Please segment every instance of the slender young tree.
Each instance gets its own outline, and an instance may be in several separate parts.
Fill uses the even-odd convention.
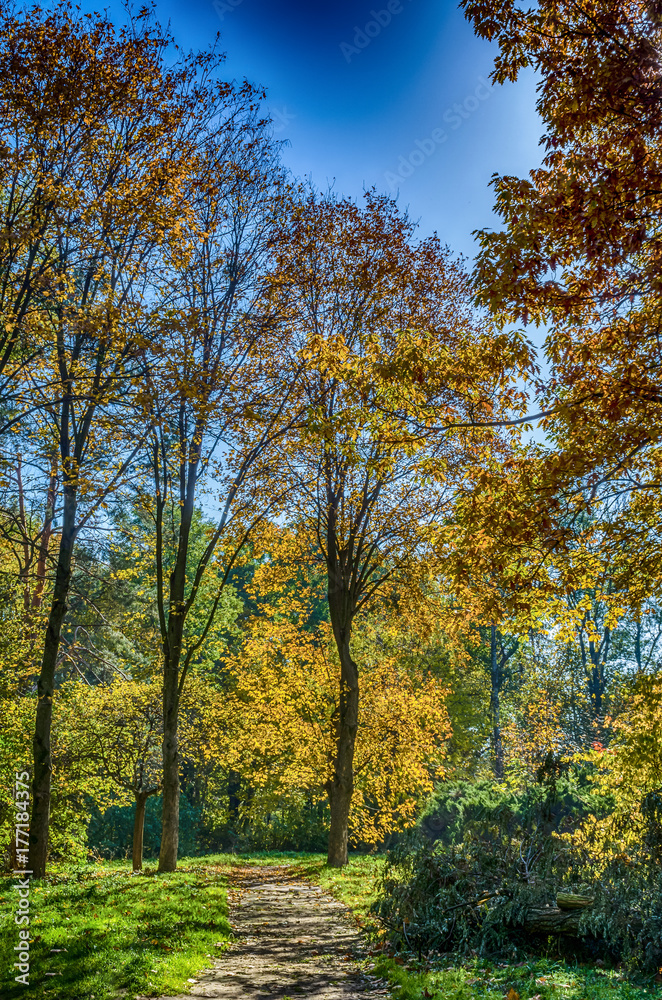
[[[33,410],[34,433],[56,457],[61,484],[57,560],[38,686],[30,833],[30,866],[37,878],[45,873],[50,807],[50,735],[55,672],[70,586],[76,538],[100,516],[105,503],[127,473],[145,427],[137,426],[132,398],[139,387],[140,325],[149,260],[157,249],[169,245],[183,254],[187,208],[181,197],[181,185],[195,161],[200,134],[219,101],[216,84],[193,85],[210,70],[215,57],[192,56],[173,69],[165,67],[165,52],[170,40],[144,17],[129,29],[117,29],[102,15],[84,18],[65,1],[49,14],[37,8],[14,17],[3,52],[20,84],[13,99],[37,118],[45,95],[53,120],[32,133],[33,159],[53,167],[42,171],[39,183],[53,203],[47,222],[49,267],[39,287],[42,305],[21,318],[21,332],[43,346],[32,364],[21,367],[23,406]],[[65,183],[56,167],[64,155],[74,157]],[[53,110],[62,107],[59,121]]]
[[[176,868],[179,830],[180,762],[178,744],[179,707],[187,678],[213,625],[230,572],[253,529],[265,517],[278,512],[281,494],[276,474],[276,445],[296,415],[297,363],[289,365],[272,322],[254,310],[270,259],[270,247],[283,198],[283,178],[268,123],[260,117],[258,94],[246,87],[239,95],[218,134],[206,144],[198,173],[191,181],[190,198],[196,212],[196,230],[202,234],[184,266],[165,268],[155,348],[145,356],[148,415],[152,428],[139,503],[153,517],[156,543],[154,556],[163,668],[163,809],[159,871],[172,871]],[[205,517],[214,521],[202,550],[193,546],[192,527],[198,504],[204,504]]]
[[[508,637],[504,642],[504,637],[496,624],[490,624],[490,717],[492,729],[492,750],[494,774],[497,781],[503,780],[504,774],[504,752],[502,735],[501,712],[501,697],[506,677],[506,671],[508,662],[517,651],[519,643],[516,637]]]
[[[59,725],[66,733],[71,746],[68,750],[76,768],[91,780],[97,777],[103,796],[98,797],[99,804],[106,805],[118,798],[129,796],[135,803],[132,849],[133,872],[142,870],[145,809],[148,799],[161,791],[161,770],[160,749],[162,737],[162,721],[158,685],[117,679],[113,685],[88,687],[78,681],[66,686]]]

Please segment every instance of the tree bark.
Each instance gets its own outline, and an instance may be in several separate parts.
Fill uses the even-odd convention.
[[[179,697],[178,690],[179,661],[175,664],[169,663],[164,666],[163,711],[164,726],[163,749],[163,784],[161,841],[158,868],[159,872],[176,871],[178,851],[179,811],[180,786],[179,773],[178,730]]]
[[[163,775],[162,830],[158,870],[163,872],[176,870],[178,849],[180,782],[179,777],[178,725],[180,690],[184,678],[179,675],[183,644],[185,620],[187,569],[190,537],[193,520],[196,482],[199,462],[201,433],[196,433],[187,463],[180,468],[180,492],[181,514],[176,561],[170,578],[169,609],[166,634],[164,638],[163,715],[164,730],[163,745]],[[180,439],[182,446],[186,439],[183,427],[183,412],[180,410]],[[163,560],[163,552],[158,552],[157,559]]]
[[[50,811],[51,776],[52,772],[51,741],[52,708],[55,676],[63,622],[67,611],[67,600],[70,586],[74,544],[77,501],[75,489],[65,485],[63,507],[63,521],[53,596],[47,626],[40,674],[37,687],[38,699],[33,746],[32,808],[29,839],[29,866],[35,878],[45,877]]]
[[[490,714],[492,725],[493,762],[495,779],[502,782],[504,774],[504,759],[502,737],[500,723],[500,696],[503,677],[502,666],[499,661],[497,646],[498,634],[496,625],[492,623],[490,633],[490,674],[491,678],[490,701]]]
[[[144,822],[145,817],[146,803],[149,793],[144,791],[135,793],[136,799],[136,808],[135,813],[132,846],[132,865],[134,873],[142,870],[143,862]]]
[[[353,763],[356,737],[358,728],[359,688],[358,668],[351,656],[349,646],[349,628],[340,629],[336,637],[341,667],[339,706],[335,720],[335,752],[332,775],[326,785],[331,814],[327,864],[333,867],[342,867],[348,863],[348,822],[353,790]]]
[[[528,933],[565,934],[578,937],[579,929],[579,923],[582,913],[582,909],[565,910],[555,907],[547,907],[543,908],[532,908],[527,911],[523,921],[523,928]]]
[[[610,627],[604,627],[602,640],[597,646],[593,640],[589,640],[587,652],[583,634],[583,628],[579,630],[579,643],[583,669],[586,679],[588,693],[594,719],[599,720],[603,713],[603,703],[606,686],[605,665],[609,656],[611,641],[611,631]]]
[[[57,485],[57,462],[51,455],[51,466],[45,504],[44,518],[41,532],[36,573],[36,581],[31,602],[31,611],[38,611],[41,607],[46,578],[47,561],[53,523]]]
[[[241,777],[238,771],[230,769],[228,773],[228,809],[230,820],[233,826],[238,825],[239,820]]]

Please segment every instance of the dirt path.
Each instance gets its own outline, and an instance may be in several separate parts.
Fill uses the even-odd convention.
[[[286,865],[233,869],[229,894],[230,916],[236,940],[222,957],[214,961],[213,968],[201,973],[191,991],[192,996],[233,1000],[294,1000],[298,998],[315,998],[319,1000],[358,1000],[391,996],[383,981],[378,981],[361,970],[359,963],[364,951],[364,945],[346,908],[319,888],[297,878]]]

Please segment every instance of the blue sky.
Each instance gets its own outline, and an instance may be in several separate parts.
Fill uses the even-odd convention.
[[[288,140],[283,159],[296,175],[310,177],[319,188],[332,181],[337,192],[359,197],[365,186],[399,194],[399,204],[419,220],[422,235],[434,231],[457,252],[474,256],[473,229],[494,225],[489,179],[494,172],[523,175],[540,161],[540,125],[535,112],[535,86],[532,76],[525,76],[515,85],[490,88],[487,82],[492,64],[493,46],[475,38],[472,28],[451,0],[342,0],[326,5],[258,0],[156,0],[158,19],[169,23],[178,43],[186,49],[209,46],[220,30],[229,76],[251,80],[266,87],[279,138]],[[122,8],[113,0],[106,9],[120,21]]]

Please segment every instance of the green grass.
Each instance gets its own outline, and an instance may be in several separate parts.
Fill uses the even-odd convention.
[[[230,857],[217,855],[196,859],[182,859],[176,873],[157,874],[154,868],[146,867],[144,875],[132,876],[129,863],[114,862],[54,868],[45,881],[31,884],[31,906],[30,987],[14,982],[14,947],[18,942],[18,930],[13,921],[14,896],[11,879],[1,879],[2,916],[0,920],[0,997],[7,998],[20,997],[26,1000],[108,1000],[121,996],[129,1000],[140,994],[180,993],[188,988],[187,980],[209,964],[209,957],[221,951],[214,944],[228,942],[231,931],[228,921],[225,884]]]
[[[31,885],[32,934],[30,987],[14,984],[11,967],[18,936],[13,920],[14,895],[11,879],[0,879],[1,916],[0,921],[0,996],[5,1000],[132,1000],[138,995],[185,994],[192,978],[223,950],[213,946],[227,943],[231,932],[227,918],[226,879],[233,865],[290,864],[298,874],[327,890],[353,910],[359,924],[375,929],[367,914],[375,895],[383,858],[353,855],[345,869],[328,869],[323,855],[281,852],[239,855],[213,855],[180,861],[177,873],[157,875],[154,868],[147,867],[143,876],[132,876],[128,862],[117,862],[55,868],[44,882]],[[390,985],[395,1000],[619,1000],[641,1000],[662,994],[652,984],[631,980],[619,971],[540,958],[511,964],[443,959],[426,966],[407,956],[384,953],[377,941],[365,965],[366,973]]]
[[[379,955],[369,963],[368,974],[389,981],[395,1000],[419,1000],[424,997],[439,1000],[643,1000],[660,993],[654,987],[629,981],[622,973],[557,961],[539,959],[517,964],[481,962],[452,963],[436,969],[399,965],[397,959]]]

